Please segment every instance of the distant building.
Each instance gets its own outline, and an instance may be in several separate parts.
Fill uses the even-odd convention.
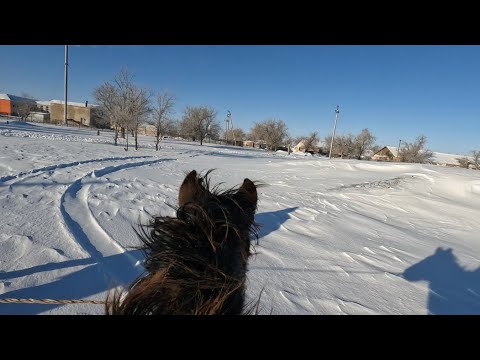
[[[71,122],[75,123],[79,125],[87,126],[91,126],[95,127],[99,119],[99,113],[97,105],[88,104],[88,102],[83,103],[73,102],[68,102],[67,107],[67,119],[69,123]],[[64,101],[58,100],[50,100],[48,107],[50,114],[50,119],[51,123],[64,123]],[[43,106],[47,107],[44,103]]]
[[[252,141],[253,140],[238,141],[237,139],[236,144],[237,146],[250,147],[264,149],[266,149],[266,143],[264,140],[260,140]],[[228,143],[233,145],[233,141],[229,141]]]
[[[372,157],[372,160],[383,161],[391,161],[395,160],[398,156],[398,147],[392,146],[385,146],[374,154]]]
[[[465,156],[463,155],[450,154],[446,153],[432,152],[433,156],[430,161],[431,164],[443,166],[455,167],[459,167],[458,158],[462,158]],[[398,156],[398,147],[394,146],[385,146],[374,154],[372,157],[372,160],[383,161],[398,161],[397,154]],[[473,157],[467,156],[468,159],[473,162]]]
[[[0,95],[0,115],[15,116],[19,116],[18,111],[21,105],[26,103],[31,105],[36,103],[35,100],[9,94],[4,93]]]
[[[138,127],[138,134],[143,135],[152,136],[156,136],[156,128],[154,125],[148,124],[144,124]]]
[[[31,113],[27,116],[26,120],[31,122],[48,123],[50,122],[50,114],[47,112],[29,112]]]
[[[50,101],[36,101],[38,109],[42,112],[46,112],[49,113],[50,111]]]
[[[318,141],[317,144],[316,144],[312,146],[307,149],[306,148],[304,139],[301,139],[298,144],[294,146],[293,151],[296,152],[302,152],[319,153],[324,148],[324,144],[322,141]]]

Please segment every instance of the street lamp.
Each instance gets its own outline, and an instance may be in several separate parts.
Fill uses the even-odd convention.
[[[397,161],[399,158],[399,154],[400,156],[399,152],[400,146],[402,140],[400,138],[399,143],[397,150]]]

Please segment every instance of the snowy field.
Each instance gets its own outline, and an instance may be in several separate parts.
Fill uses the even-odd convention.
[[[104,300],[109,289],[128,284],[143,272],[141,252],[130,249],[138,243],[132,226],[157,214],[174,216],[174,212],[167,204],[177,204],[178,188],[189,170],[203,171],[213,168],[212,180],[230,186],[240,184],[246,177],[269,184],[259,189],[259,206],[256,219],[262,226],[256,255],[250,259],[247,288],[248,299],[256,299],[262,290],[260,314],[480,314],[480,171],[429,165],[388,163],[318,158],[207,144],[203,145],[164,139],[161,151],[155,153],[153,137],[141,137],[141,149],[124,151],[124,145],[114,146],[111,133],[102,130],[100,137],[93,130],[34,124],[0,120],[0,298],[73,299]],[[0,304],[0,314],[102,314],[103,305],[78,305]]]

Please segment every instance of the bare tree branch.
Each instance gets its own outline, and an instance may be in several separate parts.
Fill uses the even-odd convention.
[[[471,165],[470,159],[466,156],[460,158],[456,158],[457,162],[458,162],[460,167],[465,168],[469,168],[470,163]]]
[[[472,151],[473,160],[472,162],[476,169],[479,170],[480,170],[480,151],[478,150],[477,150]]]
[[[181,130],[182,134],[190,138],[194,141],[199,138],[201,146],[207,135],[212,135],[217,136],[220,129],[220,126],[216,120],[216,111],[210,107],[202,106],[197,107],[187,106],[184,112],[181,124]]]
[[[282,120],[267,119],[259,123],[255,123],[251,130],[250,135],[254,141],[265,140],[268,149],[276,151],[278,147],[282,146],[288,136],[288,131],[285,122]]]
[[[433,156],[433,152],[424,148],[427,141],[427,136],[421,135],[417,137],[416,142],[410,143],[406,142],[402,142],[402,147],[399,152],[399,159],[401,162],[418,163],[430,163]]]
[[[173,111],[175,96],[167,92],[159,92],[156,96],[156,103],[153,109],[153,118],[151,123],[155,126],[156,131],[155,135],[156,141],[156,150],[159,151],[159,143],[161,136],[170,130],[173,126],[173,121],[169,117]]]
[[[376,138],[370,132],[368,128],[366,128],[362,130],[360,134],[355,137],[354,142],[353,156],[359,160],[362,158],[365,153],[365,151],[369,149],[374,143]]]
[[[118,131],[122,129],[122,137],[124,137],[125,129],[132,131],[135,137],[135,146],[138,150],[138,129],[145,120],[151,110],[149,105],[150,97],[146,88],[138,88],[133,81],[133,75],[125,68],[114,78],[113,82],[105,82],[94,90],[94,96],[97,102],[101,105],[103,114],[110,120],[111,125],[115,131],[114,141],[116,146],[118,142]],[[128,136],[127,139],[127,146],[126,150],[128,150]]]

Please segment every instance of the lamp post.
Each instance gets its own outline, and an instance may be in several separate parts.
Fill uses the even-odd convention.
[[[339,106],[337,105],[335,112],[335,119],[333,131],[330,148],[329,159],[331,159],[332,153],[333,144],[335,135],[336,127],[339,111]]]
[[[399,154],[400,156],[399,152],[400,146],[402,140],[400,138],[397,150],[397,160],[399,160]]]

